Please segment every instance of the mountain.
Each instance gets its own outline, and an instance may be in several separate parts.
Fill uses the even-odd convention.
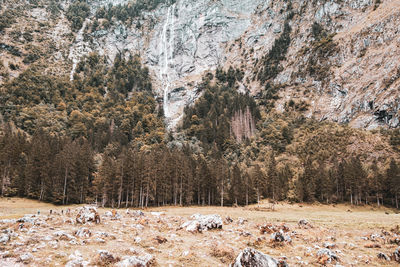
[[[400,75],[399,58],[399,23],[400,1],[344,0],[337,1],[259,0],[131,0],[109,1],[16,0],[4,2],[0,7],[0,153],[0,166],[3,173],[1,195],[18,195],[59,203],[81,203],[87,200],[100,199],[104,205],[125,204],[135,205],[188,204],[247,204],[264,197],[282,200],[307,201],[382,201],[388,197],[396,204],[400,186],[397,163],[400,157],[399,102]]]
[[[227,70],[231,66],[244,72],[243,80],[238,84],[239,90],[255,96],[266,93],[265,84],[271,84],[278,87],[279,100],[274,104],[277,110],[282,111],[290,100],[307,103],[308,108],[304,112],[305,116],[342,123],[349,123],[352,127],[372,129],[382,126],[392,128],[399,126],[399,101],[398,94],[400,71],[398,63],[399,36],[398,21],[400,7],[397,1],[350,0],[346,1],[265,1],[261,0],[245,1],[226,0],[176,1],[139,0],[135,1],[27,1],[6,2],[3,6],[3,35],[1,45],[3,66],[2,79],[15,76],[38,60],[43,60],[47,63],[46,71],[69,72],[72,80],[78,62],[86,55],[93,52],[105,55],[110,65],[118,53],[129,54],[140,54],[142,63],[149,67],[154,86],[154,91],[163,102],[164,113],[171,128],[175,128],[182,118],[184,107],[194,102],[201,94],[199,90],[200,76],[219,67]],[[268,54],[276,41],[285,33],[290,39],[286,49],[276,51],[278,59],[268,59]],[[18,69],[14,70],[11,64],[18,64]],[[285,32],[285,23],[291,27]],[[267,68],[273,60],[273,69]]]

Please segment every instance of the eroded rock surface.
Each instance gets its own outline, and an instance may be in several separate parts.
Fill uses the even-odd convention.
[[[239,254],[234,263],[229,266],[234,267],[278,267],[278,261],[271,257],[261,252],[251,248],[246,248]]]

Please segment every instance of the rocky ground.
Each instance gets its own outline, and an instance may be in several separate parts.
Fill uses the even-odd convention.
[[[279,204],[274,206],[266,203],[257,206],[230,208],[208,207],[179,207],[157,208],[145,210],[123,209],[114,210],[82,206],[59,207],[28,200],[16,199],[0,200],[0,266],[7,266],[65,266],[229,266],[241,266],[246,261],[251,261],[259,266],[314,266],[318,265],[337,266],[392,266],[399,262],[400,230],[398,224],[400,215],[388,209],[368,206],[363,207]]]

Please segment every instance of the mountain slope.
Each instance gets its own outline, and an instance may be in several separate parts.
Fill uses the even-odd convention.
[[[244,79],[239,85],[239,90],[256,95],[264,91],[264,84],[268,82],[279,88],[280,99],[275,106],[278,111],[282,111],[286,103],[292,99],[307,102],[311,108],[303,113],[309,117],[346,123],[356,127],[373,129],[380,126],[397,127],[399,123],[399,100],[397,96],[399,85],[398,56],[399,42],[398,15],[400,11],[399,1],[374,2],[370,0],[326,1],[213,1],[209,0],[193,1],[89,1],[90,10],[84,14],[71,12],[71,7],[78,2],[63,2],[54,5],[46,3],[28,4],[24,1],[8,2],[2,12],[10,8],[22,13],[23,17],[14,16],[13,28],[5,28],[2,42],[3,74],[8,70],[13,77],[29,65],[43,58],[46,63],[53,62],[46,66],[47,71],[70,73],[72,78],[76,66],[81,58],[88,53],[96,52],[112,61],[117,53],[140,54],[144,64],[148,66],[153,79],[155,92],[162,99],[164,112],[169,126],[174,129],[182,117],[184,107],[199,98],[200,77],[206,72],[221,67],[227,69],[231,66],[244,71]],[[259,61],[266,56],[276,40],[281,36],[286,22],[291,26],[290,43],[283,59],[278,62],[276,74],[261,82],[255,79],[261,68]],[[13,49],[17,49],[23,54],[22,59]],[[10,63],[19,65],[14,71]],[[316,29],[320,36],[314,35]]]

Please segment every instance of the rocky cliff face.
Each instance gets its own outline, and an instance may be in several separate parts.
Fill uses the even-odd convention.
[[[265,88],[256,78],[259,66],[258,61],[268,53],[277,38],[282,34],[285,21],[291,26],[289,49],[278,73],[270,82],[279,87],[279,99],[274,107],[279,111],[284,110],[290,100],[306,102],[310,107],[304,114],[323,120],[327,119],[349,124],[355,127],[375,128],[379,126],[399,127],[400,47],[400,1],[386,1],[358,0],[331,1],[325,0],[306,1],[302,0],[285,1],[247,0],[182,0],[161,2],[154,10],[142,12],[140,16],[132,19],[127,23],[114,18],[111,27],[93,29],[96,11],[102,7],[110,5],[127,5],[130,1],[90,1],[91,11],[79,31],[72,33],[64,14],[71,2],[66,1],[61,4],[61,12],[48,26],[48,39],[58,47],[50,59],[55,62],[64,58],[71,64],[62,68],[69,71],[72,80],[76,65],[81,57],[91,52],[105,54],[111,63],[117,53],[134,54],[139,53],[144,63],[150,68],[156,91],[163,103],[164,113],[171,129],[179,123],[185,106],[193,103],[201,93],[198,86],[204,73],[218,67],[227,68],[231,66],[244,71],[244,79],[237,89],[256,95]],[[44,6],[24,11],[28,21],[39,21],[51,16]],[[319,41],[313,31],[313,26],[316,22],[327,37]],[[2,42],[13,45],[13,40],[4,37]],[[4,8],[12,8],[11,3]]]

